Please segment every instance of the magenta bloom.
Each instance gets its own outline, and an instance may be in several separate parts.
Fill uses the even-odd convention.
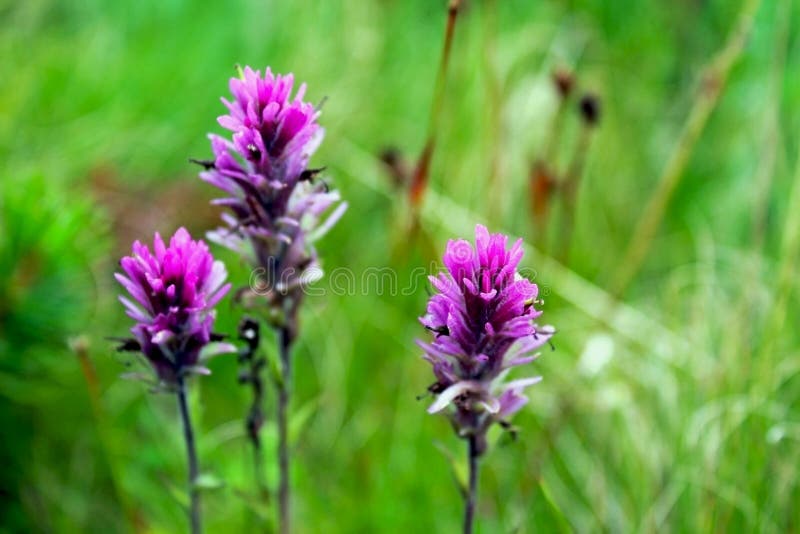
[[[222,100],[230,114],[219,117],[219,124],[233,132],[231,140],[215,135],[210,136],[214,160],[206,163],[200,178],[224,191],[228,195],[213,202],[228,207],[232,213],[222,216],[228,227],[209,234],[210,239],[238,252],[263,270],[262,284],[266,286],[265,292],[276,302],[283,301],[287,295],[296,294],[291,307],[295,307],[300,295],[295,292],[317,265],[317,256],[311,244],[329,229],[344,212],[346,205],[342,203],[323,221],[325,213],[340,200],[339,193],[329,190],[324,182],[314,179],[319,170],[307,169],[308,160],[321,141],[324,132],[317,122],[319,111],[311,104],[302,101],[306,85],[301,85],[296,95],[291,99],[293,76],[274,75],[268,68],[263,76],[246,66],[240,78],[231,78],[230,86],[234,101]]]
[[[197,364],[201,349],[211,341],[211,331],[215,317],[214,307],[230,288],[230,284],[223,285],[227,272],[222,262],[214,260],[203,240],[194,241],[184,228],[179,228],[166,247],[158,232],[154,235],[153,253],[147,246],[137,241],[132,245],[132,255],[121,259],[120,264],[125,274],[115,274],[116,278],[134,300],[119,296],[128,315],[137,322],[131,330],[138,348],[148,360],[162,381],[173,384],[184,370]]]
[[[534,308],[539,290],[536,285],[518,274],[517,267],[523,255],[521,239],[507,249],[508,238],[502,234],[490,235],[485,227],[478,225],[476,229],[476,248],[464,240],[449,241],[443,259],[447,272],[429,278],[437,292],[429,301],[426,315],[419,320],[435,336],[431,343],[417,341],[425,352],[424,358],[432,364],[436,380],[429,390],[439,396],[429,409],[430,413],[440,412],[452,405],[451,419],[462,437],[477,436],[482,449],[485,432],[493,422],[505,420],[528,402],[522,389],[539,381],[540,377],[523,378],[509,381],[503,380],[509,369],[535,360],[534,351],[547,342],[553,333],[552,327],[538,328],[534,320],[542,313]]]
[[[245,67],[242,78],[231,78],[229,86],[234,98],[233,102],[221,98],[231,113],[218,118],[219,124],[233,133],[232,144],[238,154],[250,163],[257,174],[266,177],[277,173],[288,178],[297,178],[305,168],[309,157],[317,147],[324,133],[316,121],[320,113],[311,104],[302,101],[306,88],[305,84],[301,84],[294,99],[290,99],[293,83],[293,75],[275,76],[268,67],[263,78],[249,67]],[[220,138],[212,135],[212,140]]]

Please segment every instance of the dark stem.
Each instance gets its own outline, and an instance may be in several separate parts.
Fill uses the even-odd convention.
[[[253,465],[256,487],[259,497],[263,494],[264,487],[265,487],[263,479],[263,467],[261,447],[260,439],[251,439],[253,455]]]
[[[428,130],[429,138],[434,138],[437,131],[444,99],[447,74],[457,17],[462,1],[463,0],[451,0],[448,7],[448,15],[446,24],[445,35],[438,73],[434,88],[433,103],[429,120],[429,125]]]
[[[201,526],[200,497],[196,482],[199,473],[198,464],[193,430],[188,407],[184,378],[180,373],[177,379],[178,383],[178,389],[177,393],[180,413],[184,432],[184,439],[186,444],[188,464],[188,479],[190,502],[190,516],[191,530],[192,534],[201,534]]]
[[[548,248],[548,235],[550,207],[556,178],[558,174],[558,147],[561,141],[565,116],[568,110],[572,81],[572,76],[567,72],[556,73],[555,81],[559,96],[559,101],[557,110],[550,122],[548,129],[549,133],[541,156],[535,159],[530,171],[531,185],[531,203],[536,234],[536,242],[545,252]]]
[[[239,338],[247,344],[240,354],[239,361],[246,365],[246,370],[240,375],[239,382],[248,382],[251,387],[253,397],[246,419],[246,431],[253,450],[253,467],[257,493],[260,498],[264,496],[266,488],[263,478],[262,446],[260,436],[260,432],[264,419],[263,406],[264,394],[264,387],[262,375],[262,369],[266,362],[258,353],[260,342],[260,326],[258,321],[249,317],[244,317],[240,323],[239,328]]]
[[[474,512],[477,496],[478,462],[479,453],[477,443],[477,436],[471,435],[468,442],[469,483],[468,490],[466,497],[463,533],[470,534],[473,532]]]
[[[280,534],[288,534],[290,530],[289,477],[289,460],[287,414],[289,405],[291,377],[291,362],[290,355],[291,335],[288,328],[284,327],[278,331],[278,341],[281,366],[281,376],[279,382],[277,412],[278,436],[279,440],[278,445],[279,477],[278,497],[279,505],[278,514]]]
[[[259,386],[253,385],[254,396],[248,417],[248,424],[249,438],[253,455],[253,460],[254,480],[256,487],[256,495],[259,500],[266,498],[267,491],[264,477],[263,456],[260,435],[260,422],[263,418],[261,408],[262,396],[259,377]]]

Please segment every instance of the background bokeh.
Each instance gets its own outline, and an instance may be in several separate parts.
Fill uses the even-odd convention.
[[[470,0],[458,20],[439,135],[418,236],[409,238],[406,192],[394,187],[377,155],[391,145],[412,161],[424,144],[446,16],[445,0],[231,1],[0,0],[0,519],[0,532],[173,532],[185,529],[183,447],[174,399],[117,377],[129,368],[107,338],[128,332],[111,273],[132,242],[185,225],[197,236],[215,225],[219,214],[207,202],[214,194],[186,158],[210,155],[206,132],[222,130],[215,123],[236,63],[294,72],[314,102],[327,98],[321,120],[327,137],[314,159],[351,205],[347,215],[319,245],[326,270],[392,268],[403,289],[419,265],[429,269],[450,237],[471,237],[476,221],[524,238],[530,246],[523,266],[534,270],[545,295],[544,321],[559,328],[554,345],[534,365],[545,380],[530,391],[532,403],[515,418],[519,438],[498,433],[482,466],[478,532],[789,531],[799,529],[800,397],[797,272],[800,249],[800,4],[790,0],[649,2]],[[295,523],[299,532],[455,532],[463,506],[454,481],[465,474],[464,443],[455,437],[444,418],[426,415],[427,400],[416,400],[433,379],[412,339],[426,335],[417,321],[427,297],[424,279],[411,292],[360,284],[347,294],[331,290],[330,277],[319,284],[326,294],[307,299],[295,354],[296,390],[293,408]],[[192,396],[203,470],[223,484],[203,495],[208,532],[248,531],[266,511],[253,494],[251,459],[241,420],[249,399],[233,357],[213,360],[213,376],[198,380]],[[602,98],[602,120],[591,137],[568,257],[560,255],[557,197],[549,240],[531,222],[528,170],[547,142],[559,101],[550,74],[560,66],[574,70],[578,95],[591,90]],[[660,196],[667,211],[629,285],[615,292],[629,244],[679,145],[674,193]],[[564,136],[550,166],[565,168],[581,131],[573,100],[565,111]],[[239,311],[227,298],[220,310],[218,330],[233,334]],[[217,248],[238,284],[247,281],[247,268]],[[266,427],[268,479],[275,482],[272,418]],[[739,24],[750,31],[742,49],[726,45]],[[726,61],[732,65],[725,85],[717,74]],[[69,341],[89,347],[80,358]]]

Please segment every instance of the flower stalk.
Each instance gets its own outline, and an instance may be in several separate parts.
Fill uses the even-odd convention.
[[[189,500],[190,498],[189,511],[191,530],[192,534],[199,534],[202,532],[199,488],[197,486],[197,478],[199,474],[198,460],[197,455],[194,434],[187,397],[186,387],[184,377],[179,375],[177,379],[177,396],[187,454]]]
[[[319,109],[304,100],[305,88],[303,83],[292,97],[294,79],[292,75],[275,75],[269,68],[262,74],[246,66],[236,78],[229,80],[233,100],[222,99],[229,113],[218,118],[219,125],[233,133],[230,139],[215,135],[210,136],[214,160],[202,163],[201,179],[224,191],[225,196],[213,202],[229,210],[221,216],[227,226],[209,234],[209,239],[235,251],[254,267],[250,286],[239,292],[241,302],[262,312],[278,338],[280,376],[276,377],[279,481],[278,488],[278,519],[280,532],[287,533],[290,528],[289,452],[288,419],[292,375],[290,349],[299,329],[298,313],[305,294],[304,288],[322,275],[313,243],[327,232],[344,213],[347,204],[318,177],[322,169],[308,169],[308,161],[322,140],[324,132],[318,123]],[[258,367],[252,371],[249,378],[255,387],[260,380]],[[258,425],[254,425],[251,441],[258,443]]]
[[[544,149],[541,155],[533,161],[529,168],[529,175],[531,210],[537,242],[542,249],[548,249],[549,219],[552,206],[552,199],[559,189],[558,170],[558,146],[562,139],[565,119],[575,84],[575,78],[571,71],[561,68],[552,73],[552,82],[558,96],[558,107],[550,122],[548,129],[548,135]]]
[[[576,214],[577,196],[587,157],[589,150],[592,133],[599,123],[601,110],[599,96],[588,92],[580,98],[579,107],[582,125],[577,146],[570,162],[562,185],[564,206],[563,221],[561,228],[559,259],[565,264],[568,260]]]
[[[436,292],[429,300],[426,313],[419,321],[434,336],[431,342],[417,341],[425,353],[423,358],[431,364],[436,381],[427,389],[437,397],[427,412],[447,414],[454,429],[459,437],[468,441],[469,485],[466,497],[464,520],[464,533],[471,533],[477,498],[478,460],[487,450],[486,433],[494,423],[510,429],[509,418],[529,401],[522,390],[541,381],[541,376],[507,380],[507,375],[515,368],[532,362],[538,355],[533,352],[546,343],[555,331],[550,327],[539,327],[534,320],[542,314],[535,306],[538,302],[538,287],[519,273],[517,267],[523,256],[521,239],[509,248],[507,235],[490,233],[479,224],[475,231],[475,247],[465,240],[449,241],[443,259],[447,272],[429,278]]]
[[[202,528],[199,488],[197,484],[199,469],[195,440],[187,397],[187,379],[194,374],[208,375],[210,371],[202,365],[204,359],[223,352],[230,352],[235,349],[227,343],[210,344],[221,337],[211,332],[216,315],[214,307],[229,290],[231,284],[224,284],[227,274],[224,264],[214,260],[203,240],[194,241],[184,228],[180,228],[166,245],[159,234],[155,233],[152,250],[138,241],[133,244],[131,256],[125,257],[119,262],[125,274],[115,274],[116,279],[127,291],[132,299],[122,296],[118,297],[135,323],[131,331],[133,338],[123,339],[119,350],[140,352],[155,374],[161,389],[176,393],[186,448],[188,471],[189,517],[192,534],[199,534]]]
[[[429,179],[430,167],[437,141],[446,91],[446,85],[448,69],[458,13],[461,6],[462,0],[450,0],[449,4],[443,45],[438,72],[434,85],[433,101],[430,112],[426,142],[414,168],[409,189],[411,205],[414,210],[412,225],[416,225],[417,209],[421,205]]]
[[[261,339],[259,322],[251,317],[244,317],[241,321],[238,328],[238,336],[245,344],[239,355],[239,364],[244,364],[245,368],[239,375],[239,383],[244,384],[250,384],[252,391],[252,401],[245,422],[245,429],[253,451],[253,467],[256,486],[260,497],[266,490],[266,486],[263,480],[263,470],[262,445],[260,437],[260,431],[265,419],[263,410],[264,394],[264,385],[261,371],[266,364],[266,359],[258,354]]]
[[[278,430],[278,451],[279,473],[278,502],[278,514],[281,534],[288,534],[290,530],[290,482],[288,420],[287,415],[290,403],[290,389],[292,377],[292,366],[290,350],[292,341],[290,332],[288,328],[280,328],[278,338],[278,349],[280,357],[281,371],[278,387],[277,418]]]
[[[477,440],[476,436],[470,436],[468,440],[468,489],[466,498],[463,530],[464,534],[472,534],[473,529],[475,505],[477,500],[478,467],[478,460],[479,456]]]

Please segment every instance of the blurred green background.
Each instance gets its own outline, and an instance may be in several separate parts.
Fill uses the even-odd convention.
[[[188,528],[182,507],[185,461],[174,399],[117,377],[128,368],[106,337],[128,332],[112,273],[132,242],[185,225],[197,236],[216,224],[219,214],[206,203],[214,194],[186,158],[210,155],[206,132],[221,132],[215,121],[236,63],[294,72],[314,102],[327,98],[321,120],[327,137],[314,159],[351,205],[347,215],[319,245],[326,270],[392,267],[404,288],[415,266],[429,267],[451,236],[470,237],[478,221],[531,243],[524,261],[546,294],[543,321],[559,328],[554,348],[533,365],[545,380],[530,391],[531,404],[516,417],[518,440],[497,434],[481,468],[478,532],[796,531],[800,498],[800,361],[796,272],[800,245],[800,3],[784,1],[679,0],[672,2],[469,0],[459,16],[420,237],[408,238],[406,192],[393,186],[377,154],[393,145],[412,161],[424,144],[446,18],[445,0],[201,1],[0,0],[0,449],[0,532],[176,532]],[[425,283],[402,295],[363,286],[348,294],[332,291],[307,299],[295,356],[293,512],[298,532],[454,532],[460,525],[462,504],[453,479],[464,475],[464,448],[444,418],[426,415],[427,400],[416,400],[433,378],[412,339],[426,335],[416,318],[425,311]],[[237,364],[230,356],[212,362],[213,375],[196,381],[193,397],[202,468],[225,484],[203,495],[207,532],[254,531],[260,507],[253,496],[251,459],[241,420],[250,394],[236,382]],[[561,66],[574,70],[579,95],[590,90],[602,98],[602,120],[591,136],[567,260],[562,252],[560,199],[554,197],[550,240],[532,223],[528,185],[530,163],[544,152],[559,104],[550,73]],[[574,99],[564,110],[564,136],[548,165],[565,169],[582,133]],[[624,285],[631,238],[660,201],[666,210],[652,238],[644,231],[641,266]],[[220,310],[217,330],[233,334],[239,312],[226,298]],[[217,248],[239,286],[247,281],[247,267]],[[275,483],[272,418],[266,427],[268,479]],[[83,360],[68,347],[75,335],[90,344]],[[731,37],[739,26],[749,35],[740,49]],[[658,189],[665,173],[675,188]]]

